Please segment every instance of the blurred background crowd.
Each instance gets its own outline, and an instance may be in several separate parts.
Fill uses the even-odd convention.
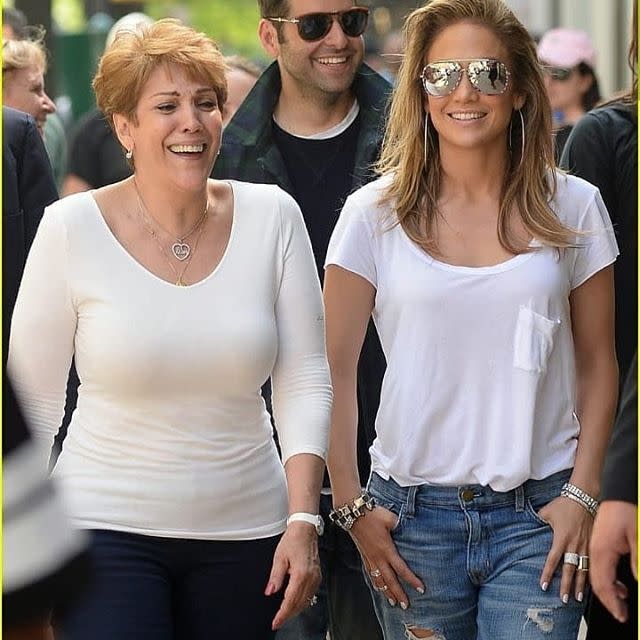
[[[45,142],[62,195],[92,187],[98,187],[123,177],[116,168],[110,176],[78,175],[78,166],[86,166],[90,152],[84,143],[73,145],[81,130],[90,130],[92,138],[109,133],[101,120],[97,122],[91,80],[110,31],[118,20],[133,13],[143,13],[152,19],[175,17],[213,37],[231,59],[231,99],[225,116],[228,120],[268,62],[257,38],[258,9],[255,0],[149,0],[142,2],[115,0],[4,0],[4,51],[3,76],[5,91],[4,104],[30,112],[43,129]],[[598,102],[630,85],[630,73],[626,60],[626,50],[633,0],[509,0],[509,4],[540,44],[539,55],[547,70],[548,87],[556,121],[556,137],[558,158],[572,125]],[[421,4],[420,0],[367,0],[364,4],[371,8],[371,19],[365,36],[368,64],[392,82],[404,48],[400,28],[405,15]],[[42,42],[47,59],[38,58],[37,53],[9,49],[5,41],[24,38]],[[37,87],[41,75],[44,82],[39,93],[27,88],[28,82]],[[115,166],[126,172],[126,163],[116,162]]]

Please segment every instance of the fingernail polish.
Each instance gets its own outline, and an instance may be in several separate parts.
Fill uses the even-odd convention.
[[[393,607],[396,606],[396,601],[391,598],[388,598],[389,605]]]
[[[402,601],[401,600],[400,605],[403,610],[406,610],[408,608],[408,604],[406,602]]]
[[[424,594],[425,592],[425,591],[424,587],[417,587],[416,589],[420,594]]]
[[[584,597],[583,592],[579,592],[576,597],[576,598],[578,602],[582,602]]]
[[[565,604],[567,604],[569,600],[569,594],[566,593],[562,595],[562,602]]]
[[[548,582],[543,582],[541,586],[541,589],[546,592],[548,588],[549,585]]]

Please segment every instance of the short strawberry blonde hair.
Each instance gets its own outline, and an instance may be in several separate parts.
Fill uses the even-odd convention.
[[[191,78],[205,83],[213,88],[217,96],[219,106],[221,110],[227,98],[227,85],[225,77],[226,63],[215,42],[203,33],[198,32],[174,19],[163,19],[149,25],[139,24],[130,29],[120,29],[100,60],[93,84],[98,108],[102,110],[113,129],[113,114],[120,114],[135,122],[137,105],[143,88],[153,71],[160,65],[176,65],[183,68]]]

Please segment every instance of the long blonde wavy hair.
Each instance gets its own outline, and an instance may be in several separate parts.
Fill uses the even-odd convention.
[[[399,223],[410,239],[423,248],[437,253],[434,231],[441,186],[441,168],[437,134],[432,126],[428,128],[428,138],[425,149],[425,119],[424,96],[419,74],[425,63],[425,57],[435,39],[446,27],[461,21],[472,21],[493,31],[509,53],[510,58],[508,62],[515,91],[525,98],[522,110],[526,132],[523,155],[521,116],[514,110],[509,130],[510,150],[502,186],[498,222],[498,239],[503,248],[514,254],[523,253],[531,249],[511,231],[510,216],[519,215],[528,233],[546,246],[565,247],[572,245],[576,233],[560,222],[549,204],[556,191],[555,164],[553,150],[551,109],[548,100],[534,42],[525,28],[501,0],[433,0],[409,15],[404,26],[406,48],[389,111],[389,118],[380,159],[376,167],[380,174],[389,176],[391,181],[381,200],[382,204],[392,204],[396,215],[395,223]]]

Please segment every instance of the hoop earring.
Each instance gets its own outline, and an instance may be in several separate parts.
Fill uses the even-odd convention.
[[[519,164],[517,169],[520,169],[523,163],[524,156],[525,142],[525,128],[524,117],[522,113],[522,108],[516,111],[519,115],[521,124],[521,151]],[[513,154],[512,139],[513,117],[510,122],[509,131],[508,141],[509,149]]]
[[[131,160],[133,156],[133,151],[132,149],[128,149],[125,154],[125,158],[128,160]]]
[[[424,166],[426,170],[427,164],[427,148],[429,136],[428,135],[429,112],[425,112],[424,133]]]
[[[520,117],[521,125],[521,153],[520,157],[519,170],[522,166],[524,157],[525,145],[525,126],[524,117],[522,112],[522,108],[517,111]]]

